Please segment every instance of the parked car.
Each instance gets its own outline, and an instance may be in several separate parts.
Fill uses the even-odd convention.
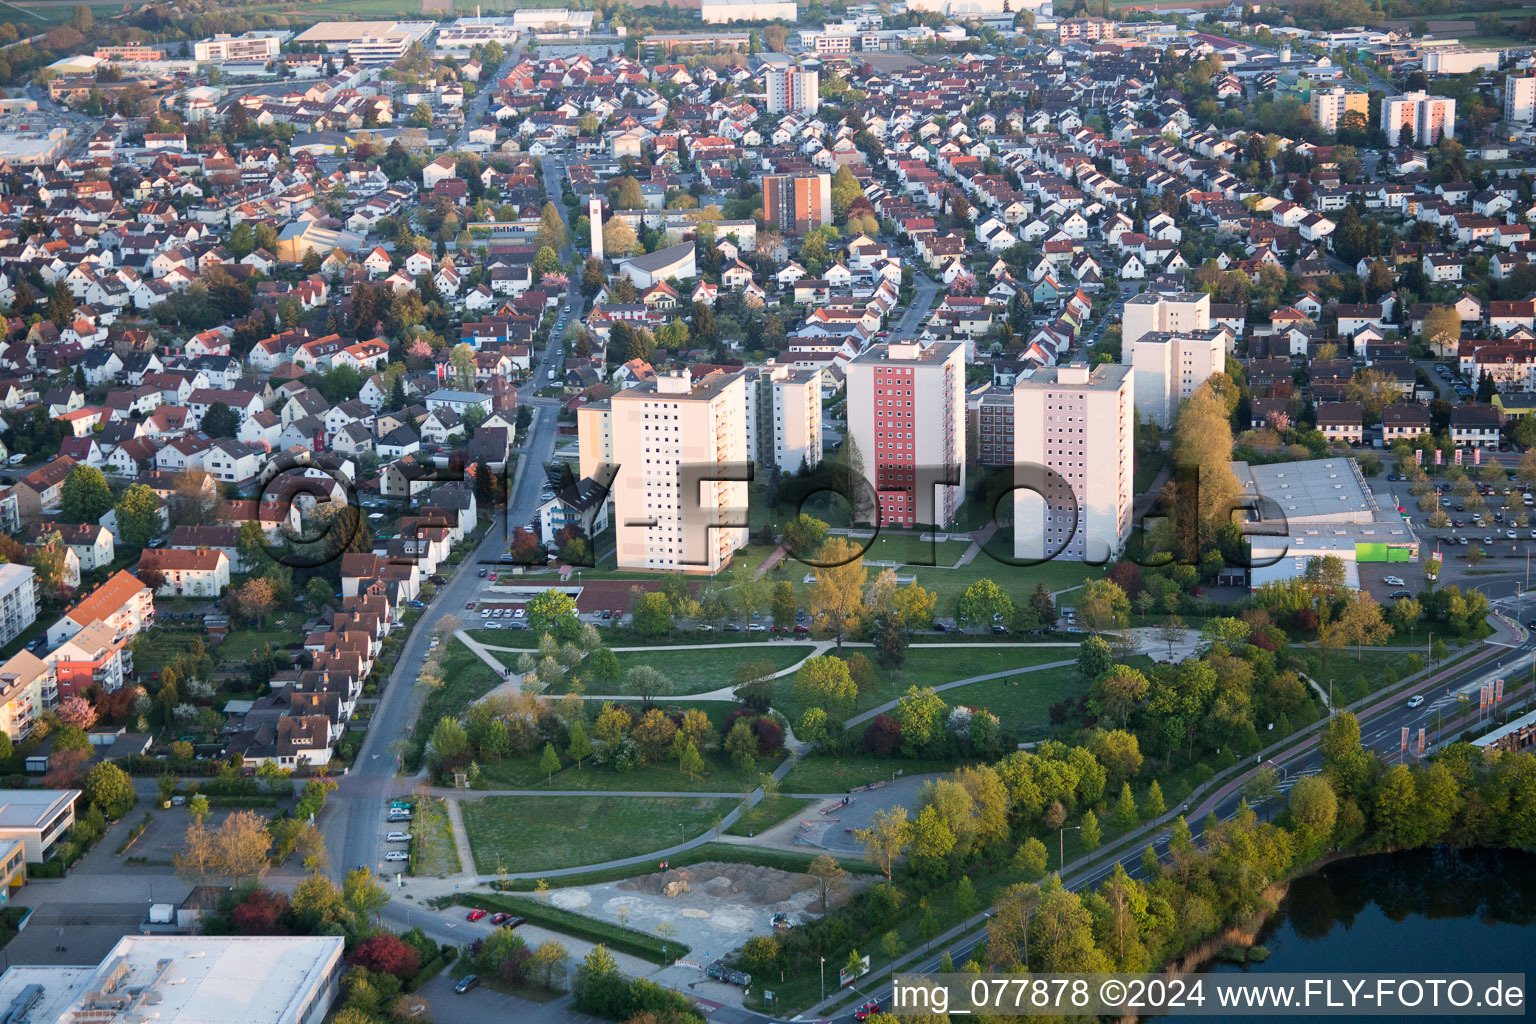
[[[1411,592],[1405,589],[1400,589],[1395,591],[1390,595],[1392,600],[1412,598]]]
[[[468,601],[465,606],[466,610],[474,610],[475,606],[475,601]]]
[[[488,912],[480,908],[476,908],[469,911],[466,919],[471,922],[476,922],[487,916]]]
[[[512,915],[506,912],[498,912],[490,916],[489,923],[493,925],[500,925],[509,919]]]
[[[500,926],[508,930],[515,929],[526,923],[526,919],[522,917],[514,916],[509,915],[508,919]]]
[[[403,862],[408,861],[410,856],[408,852],[399,850],[393,850],[385,853],[384,860],[391,862]]]
[[[411,837],[409,833],[401,832],[391,832],[385,836],[385,841],[391,843],[406,843],[411,841]]]
[[[482,568],[478,570],[477,576],[484,579],[487,575],[488,570],[486,568]]]
[[[1405,580],[1397,576],[1391,575],[1384,577],[1384,582],[1388,585],[1400,587],[1406,586]]]
[[[455,994],[464,994],[468,992],[479,984],[478,975],[470,974],[461,979],[454,987]]]

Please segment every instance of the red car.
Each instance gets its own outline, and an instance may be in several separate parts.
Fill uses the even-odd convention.
[[[468,601],[465,606],[466,610],[473,610],[475,606],[475,601]]]
[[[805,635],[809,633],[809,627],[802,625],[796,625],[793,630],[794,635]]]
[[[872,1015],[880,1012],[881,1008],[878,1002],[872,1000],[859,1007],[854,1013],[854,1020],[860,1022],[864,1021]]]
[[[467,920],[471,922],[477,921],[487,916],[487,910],[477,908],[470,911],[467,915]]]
[[[498,572],[491,572],[488,577],[488,581],[496,581],[498,577]]]
[[[506,922],[512,915],[505,912],[498,912],[490,917],[489,923],[493,925],[500,925]]]

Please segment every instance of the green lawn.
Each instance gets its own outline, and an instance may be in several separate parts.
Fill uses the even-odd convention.
[[[942,773],[954,770],[960,762],[953,760],[917,760],[901,758],[878,758],[857,754],[839,757],[813,753],[801,759],[781,782],[781,789],[786,792],[809,793],[841,793],[852,787],[892,778],[895,771],[906,775]]]
[[[803,812],[808,808],[823,801],[808,799],[799,799],[782,795],[777,795],[763,800],[747,811],[730,827],[725,830],[727,834],[738,836],[752,836]]]
[[[894,561],[910,567],[951,567],[970,547],[970,540],[950,540],[942,542],[925,541],[913,534],[891,534],[881,533],[872,539],[865,537],[855,539],[858,544],[865,546],[864,557],[871,560]]]
[[[733,683],[739,670],[746,665],[760,662],[771,663],[776,671],[788,668],[806,658],[814,649],[810,646],[785,644],[732,650],[692,650],[625,653],[621,650],[616,652],[623,673],[637,666],[653,666],[671,681],[671,696],[681,696],[713,690]],[[612,693],[625,691],[621,676],[620,682],[591,684],[586,687],[589,692]],[[502,653],[497,656],[511,666],[519,655]],[[563,684],[557,684],[552,692],[564,692]]]
[[[911,686],[935,686],[974,676],[1054,662],[1076,659],[1075,648],[1009,647],[909,648],[903,668],[890,672],[879,671],[883,685],[860,694],[855,705],[855,715],[898,698]],[[785,715],[792,724],[797,723],[805,710],[794,697],[793,675],[775,680],[773,707]],[[845,655],[857,650],[872,658],[871,648],[845,648]],[[945,691],[942,695],[948,703],[954,703]]]
[[[734,806],[736,801],[698,798],[564,797],[535,798],[491,797],[463,804],[463,815],[478,872],[495,873],[501,865],[516,873],[604,862],[670,846],[703,833]]]
[[[458,872],[460,864],[444,801],[439,798],[417,803],[417,811],[412,828],[414,839],[411,847],[412,859],[411,873],[418,876],[454,874]]]
[[[945,691],[941,695],[949,706],[962,705],[984,707],[1000,718],[1003,728],[1023,740],[1040,739],[1047,733],[1050,723],[1048,711],[1051,705],[1079,694],[1081,689],[1075,668],[1058,668],[1020,675],[1012,679],[1000,679],[971,684]]]

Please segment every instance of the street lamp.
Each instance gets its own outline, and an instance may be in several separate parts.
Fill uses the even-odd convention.
[[[1059,834],[1059,862],[1058,871],[1064,875],[1064,832],[1067,830],[1081,830],[1082,826],[1063,826]]]
[[[821,1001],[825,1002],[825,957],[821,955],[820,960]]]

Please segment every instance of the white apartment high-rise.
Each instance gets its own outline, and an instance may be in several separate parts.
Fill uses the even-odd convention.
[[[590,245],[592,257],[599,260],[604,258],[602,203],[601,199],[594,197],[589,199],[588,208],[588,215],[590,226]]]
[[[1388,145],[1433,145],[1442,138],[1455,136],[1455,99],[1429,95],[1420,90],[1382,98],[1380,127],[1387,137]]]
[[[965,491],[965,406],[964,347],[959,343],[936,343],[923,346],[913,341],[873,345],[846,365],[848,435],[858,447],[866,479],[879,497],[879,524],[900,527],[948,525],[954,518]],[[938,484],[947,477],[954,485]]]
[[[822,372],[818,369],[796,369],[778,365],[746,369],[746,429],[748,455],[762,473],[770,465],[784,475],[797,474],[803,465],[813,470],[822,460],[822,415],[821,392]]]
[[[1183,333],[1153,332],[1144,335],[1133,342],[1131,363],[1135,372],[1134,398],[1137,414],[1148,418],[1162,427],[1169,427],[1175,419],[1180,403],[1215,373],[1225,371],[1227,331],[1220,327]]]
[[[1536,77],[1526,74],[1507,76],[1504,85],[1504,120],[1515,123],[1530,124],[1536,119]]]
[[[819,108],[819,76],[818,71],[788,67],[768,69],[766,78],[767,100],[767,110],[771,113],[796,112],[814,114]]]
[[[1122,330],[1122,363],[1130,364],[1132,360],[1132,344],[1144,334],[1158,331],[1180,333],[1206,330],[1210,325],[1210,297],[1208,293],[1186,293],[1164,294],[1144,292],[1126,300],[1124,307]]]
[[[1120,554],[1130,535],[1133,497],[1134,417],[1132,400],[1134,368],[1106,363],[1089,370],[1085,364],[1045,367],[1019,377],[1014,388],[1014,449],[1015,483],[1014,500],[1014,557],[1102,562]]]
[[[746,517],[749,485],[744,481],[713,481],[714,466],[745,465],[750,459],[746,441],[746,383],[743,375],[716,372],[692,384],[686,374],[666,375],[614,394],[606,403],[592,403],[577,415],[582,477],[597,477],[605,461],[618,470],[611,492],[618,568],[715,573],[728,564],[735,550],[747,543],[747,528],[723,525]],[[691,479],[702,480],[696,488],[684,485]]]

